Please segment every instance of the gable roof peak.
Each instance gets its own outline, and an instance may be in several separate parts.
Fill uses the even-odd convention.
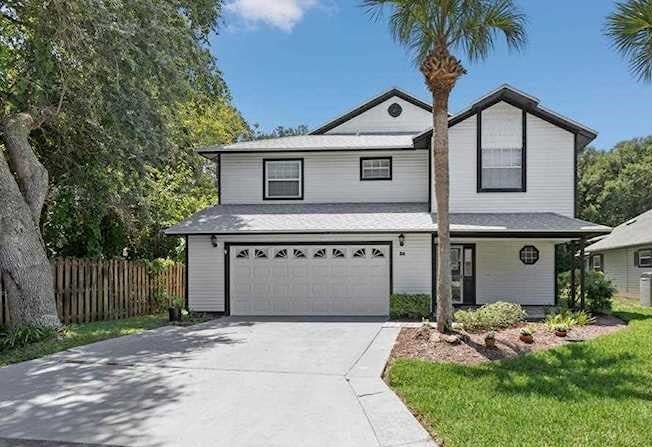
[[[433,105],[396,86],[392,86],[367,100],[350,110],[328,121],[309,133],[309,135],[321,135],[351,119],[363,113],[389,99],[393,97],[397,97],[431,113]]]

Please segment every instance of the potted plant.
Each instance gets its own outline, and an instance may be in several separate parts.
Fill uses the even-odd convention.
[[[556,324],[554,328],[554,332],[556,336],[561,337],[566,337],[569,330],[569,326],[565,324]]]
[[[533,331],[531,328],[527,327],[523,327],[520,331],[520,335],[519,339],[523,342],[527,344],[532,344],[534,341],[533,335]]]
[[[496,340],[495,338],[496,334],[494,331],[490,331],[485,335],[484,340],[486,348],[490,349],[494,349],[496,346]]]

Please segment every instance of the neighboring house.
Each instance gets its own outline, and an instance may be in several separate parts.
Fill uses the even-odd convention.
[[[167,234],[187,237],[188,297],[190,309],[238,315],[388,315],[391,293],[434,294],[437,233],[431,150],[431,105],[397,89],[391,89],[316,129],[309,135],[247,142],[203,148],[198,152],[217,163],[220,203],[202,211],[167,230]],[[450,118],[450,182],[452,298],[456,304],[482,304],[504,299],[525,305],[552,305],[556,304],[555,245],[610,232],[607,227],[576,219],[576,160],[578,151],[596,137],[595,131],[541,106],[538,100],[509,86],[501,86]]]
[[[614,228],[612,233],[587,247],[589,265],[590,269],[604,272],[607,277],[613,281],[621,296],[639,298],[639,283],[642,272],[652,272],[652,209],[642,214]]]

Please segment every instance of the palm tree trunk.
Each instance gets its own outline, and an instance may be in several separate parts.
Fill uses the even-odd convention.
[[[437,247],[437,303],[436,316],[437,328],[438,332],[444,332],[450,327],[452,320],[450,253],[449,202],[449,169],[448,112],[448,103],[450,90],[440,89],[433,92],[433,127],[432,148],[433,152],[437,225],[438,240]]]

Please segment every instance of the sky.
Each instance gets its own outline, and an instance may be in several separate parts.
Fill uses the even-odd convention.
[[[358,0],[226,0],[224,21],[218,33],[211,38],[210,47],[230,89],[234,104],[250,124],[258,124],[266,131],[278,126],[293,127],[304,124],[312,129],[391,87],[397,86],[427,101],[430,96],[420,73],[406,50],[392,40],[386,20],[372,21]],[[457,84],[450,100],[451,113],[464,109],[476,99],[502,84],[508,83],[540,99],[542,105],[595,129],[599,135],[592,145],[606,150],[620,141],[652,134],[652,84],[639,83],[628,71],[626,61],[611,48],[609,40],[602,35],[605,18],[614,8],[615,2],[608,0],[515,0],[528,18],[528,44],[522,52],[509,51],[501,41],[486,61],[466,65],[468,72]]]

